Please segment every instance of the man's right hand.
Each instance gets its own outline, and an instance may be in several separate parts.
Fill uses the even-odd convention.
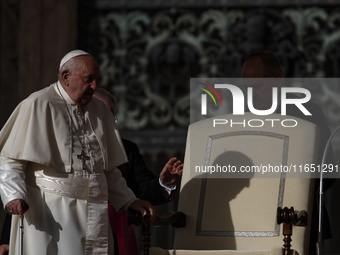
[[[20,219],[22,219],[24,218],[23,214],[28,210],[28,205],[24,200],[20,199],[15,199],[6,204],[5,208],[6,208],[7,213],[12,214],[12,215],[19,214]]]
[[[144,217],[148,215],[150,216],[150,221],[153,221],[155,217],[154,207],[147,201],[143,200],[136,200],[130,205],[129,209],[130,208],[134,210],[139,211],[143,216]]]

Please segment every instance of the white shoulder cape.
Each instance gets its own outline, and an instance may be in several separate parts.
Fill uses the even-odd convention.
[[[53,84],[48,87],[34,93],[20,103],[16,108],[0,132],[0,155],[14,159],[19,160],[29,161],[50,166],[57,171],[64,172],[70,172],[71,168],[72,150],[71,120],[68,114],[65,103],[55,90]],[[96,136],[101,148],[100,152],[103,156],[104,166],[104,170],[110,170],[127,161],[127,159],[118,130],[111,112],[100,100],[93,98],[89,104],[84,108],[92,129]]]

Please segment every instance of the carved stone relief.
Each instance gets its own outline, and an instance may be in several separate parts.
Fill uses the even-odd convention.
[[[189,77],[240,77],[243,57],[256,50],[272,50],[279,56],[286,77],[338,77],[340,73],[339,65],[340,53],[339,47],[340,35],[338,28],[340,17],[340,9],[330,5],[316,7],[312,5],[301,7],[278,5],[264,8],[260,5],[250,6],[214,7],[213,3],[208,9],[192,3],[191,8],[156,8],[151,5],[149,10],[145,4],[143,9],[99,9],[91,22],[90,31],[96,34],[90,40],[89,44],[99,61],[102,77],[100,85],[109,89],[118,97],[118,118],[121,131],[138,130],[141,138],[143,130],[153,130],[169,137],[172,130],[181,130],[184,139],[189,119]],[[314,100],[322,106],[332,128],[340,121],[338,97],[340,92],[339,86],[308,86],[314,96]]]

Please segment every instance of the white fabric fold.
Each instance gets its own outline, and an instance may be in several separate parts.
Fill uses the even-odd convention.
[[[4,206],[9,202],[17,198],[25,200],[26,198],[26,185],[24,180],[25,176],[24,172],[21,170],[25,165],[26,163],[7,158],[0,156],[0,187],[1,199]]]
[[[162,188],[163,188],[164,194],[165,195],[167,196],[165,197],[169,197],[172,191],[176,190],[176,183],[172,184],[174,185],[169,186],[165,185],[161,180],[159,177],[159,183]]]
[[[43,164],[51,167],[60,172],[70,172],[71,170],[73,148],[72,142],[71,122],[70,117],[65,106],[65,102],[56,91],[57,82],[46,88],[34,93],[18,105],[3,128],[0,133],[0,147],[1,155],[6,157]],[[112,114],[100,100],[93,98],[89,104],[84,110],[92,130],[98,141],[102,155],[104,164],[103,169],[110,170],[128,161]]]

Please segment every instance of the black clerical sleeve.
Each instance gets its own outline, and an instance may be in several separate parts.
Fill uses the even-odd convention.
[[[173,197],[167,198],[164,194],[164,189],[160,186],[159,181],[159,177],[157,177],[148,169],[142,156],[136,144],[126,139],[122,139],[125,150],[128,158],[128,162],[118,167],[127,182],[127,184],[138,198],[149,201],[152,205],[156,205],[168,202]]]

